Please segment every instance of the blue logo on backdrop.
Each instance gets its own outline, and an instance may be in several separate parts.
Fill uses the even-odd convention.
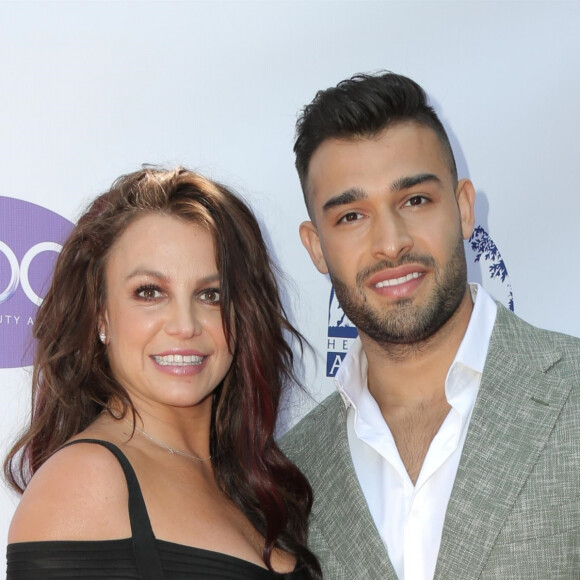
[[[478,282],[493,296],[511,310],[514,311],[514,301],[512,288],[505,263],[497,247],[489,235],[482,226],[478,225],[466,245],[466,256],[468,268],[468,279],[472,282]],[[328,377],[334,377],[349,348],[358,335],[357,329],[348,318],[340,306],[332,288],[330,293],[329,310],[326,373]]]
[[[348,318],[336,298],[334,288],[331,288],[329,308],[328,331],[327,356],[326,371],[327,376],[334,377],[346,353],[354,340],[358,335],[357,329]]]

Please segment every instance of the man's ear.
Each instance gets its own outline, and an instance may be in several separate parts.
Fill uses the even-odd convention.
[[[301,240],[304,246],[307,250],[310,256],[312,261],[321,274],[327,274],[328,270],[321,247],[320,240],[316,226],[310,221],[305,221],[300,226],[299,231]]]
[[[459,181],[456,192],[456,199],[460,213],[460,217],[463,239],[467,240],[471,237],[474,228],[475,222],[474,206],[476,194],[472,182],[468,179],[463,179]]]

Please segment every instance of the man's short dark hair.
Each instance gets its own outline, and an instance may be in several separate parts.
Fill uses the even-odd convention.
[[[429,105],[425,91],[414,81],[404,76],[389,72],[385,72],[376,75],[358,74],[347,80],[342,81],[336,86],[318,92],[312,102],[304,108],[297,122],[294,150],[296,157],[296,165],[307,207],[308,207],[306,184],[310,161],[314,153],[323,142],[329,139],[352,139],[373,137],[392,125],[407,122],[413,122],[432,129],[439,138],[447,158],[454,183],[457,183],[457,169],[452,149],[446,132],[434,109]]]

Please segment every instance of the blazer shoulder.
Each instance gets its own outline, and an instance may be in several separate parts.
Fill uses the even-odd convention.
[[[328,439],[333,437],[332,433],[345,421],[346,411],[344,403],[339,393],[335,392],[327,397],[304,417],[279,440],[280,447],[292,460],[296,462],[306,454],[310,456],[315,449],[324,449],[328,443]]]
[[[516,356],[529,359],[531,364],[537,363],[546,367],[542,370],[547,370],[556,363],[565,363],[565,367],[569,368],[570,372],[580,372],[580,338],[553,331],[538,328],[523,320],[499,303],[496,322],[489,346],[498,347]]]

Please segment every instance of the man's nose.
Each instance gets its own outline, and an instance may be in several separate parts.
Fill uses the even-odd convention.
[[[397,261],[401,256],[410,251],[413,246],[413,240],[404,219],[397,212],[386,211],[373,219],[372,230],[371,251],[373,256],[378,259],[387,259],[391,261]]]

